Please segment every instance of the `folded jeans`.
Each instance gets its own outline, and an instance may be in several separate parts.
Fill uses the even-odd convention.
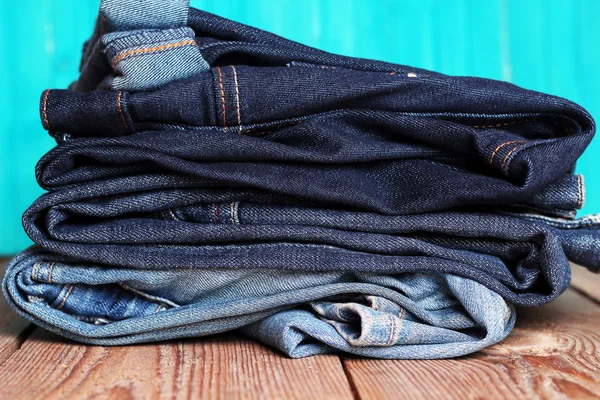
[[[3,289],[11,306],[24,317],[49,330],[80,342],[102,345],[118,345],[208,335],[239,328],[246,334],[278,349],[293,357],[301,357],[340,350],[358,355],[381,358],[442,358],[460,356],[494,344],[508,335],[515,322],[514,309],[499,295],[474,281],[445,273],[421,272],[390,275],[338,271],[330,272],[310,272],[275,270],[194,269],[146,270],[83,265],[34,247],[14,259],[9,266],[3,282]]]

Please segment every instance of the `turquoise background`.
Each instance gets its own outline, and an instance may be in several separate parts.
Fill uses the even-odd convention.
[[[472,75],[506,80],[525,87],[562,96],[581,104],[597,119],[600,115],[600,0],[283,0],[191,0],[193,6],[270,31],[291,39],[329,51],[354,56],[378,59],[459,75]],[[86,0],[0,0],[0,77],[2,84],[0,92],[0,254],[12,254],[28,246],[30,241],[23,232],[20,221],[22,212],[42,192],[34,180],[34,167],[38,159],[54,144],[41,127],[38,111],[39,96],[45,88],[64,88],[76,77],[82,43],[91,33],[99,2]],[[600,174],[595,172],[600,151],[600,139],[587,150],[577,169],[586,176],[588,199],[584,213],[600,212]]]

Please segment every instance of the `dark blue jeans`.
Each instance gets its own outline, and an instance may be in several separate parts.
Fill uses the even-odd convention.
[[[178,18],[158,30],[114,33],[100,19],[93,39],[86,45],[80,79],[68,90],[45,90],[40,106],[43,124],[60,143],[42,159],[35,170],[40,185],[49,190],[23,215],[25,229],[35,242],[51,253],[34,250],[17,259],[3,284],[13,306],[43,326],[79,340],[111,345],[215,332],[215,327],[157,336],[139,331],[146,326],[176,329],[151,315],[153,310],[198,306],[197,299],[182,304],[152,278],[176,270],[179,283],[191,270],[218,271],[215,278],[246,270],[254,276],[270,276],[271,272],[321,288],[319,278],[332,274],[331,283],[350,282],[346,294],[365,282],[400,279],[392,286],[401,293],[419,286],[414,277],[425,273],[426,293],[453,293],[435,303],[441,309],[452,303],[478,322],[460,326],[486,328],[491,314],[504,321],[487,345],[501,339],[512,327],[511,310],[495,293],[516,304],[535,306],[550,301],[566,289],[570,279],[569,259],[596,271],[600,270],[599,216],[571,220],[584,201],[584,178],[573,173],[576,161],[592,138],[596,127],[588,112],[567,100],[487,79],[448,76],[408,67],[329,54],[191,8],[186,27]],[[132,292],[142,296],[133,302],[148,321],[134,329],[93,331],[73,321],[62,323],[59,314],[40,312],[31,303],[68,308],[73,289],[83,298],[98,285],[116,285],[128,276],[135,276]],[[473,299],[464,296],[471,284],[489,297],[493,312],[467,310]],[[250,323],[283,310],[265,306],[260,282],[253,281],[252,301],[263,301],[260,312]],[[324,287],[315,298],[286,292],[287,305],[328,298]],[[275,331],[267,324],[246,330],[262,340]],[[83,276],[86,265],[100,273],[92,281]],[[327,345],[341,350],[348,345],[332,339]],[[410,357],[405,353],[376,353],[383,357]],[[191,321],[178,310],[177,325]],[[456,351],[435,353],[432,357],[465,354]],[[328,306],[320,303],[313,307],[325,316]],[[451,344],[468,338],[444,336]],[[391,345],[394,331],[385,333],[385,342]],[[272,292],[286,291],[287,284],[280,284]],[[196,280],[205,285],[205,272]],[[118,333],[126,338],[106,339]]]
[[[550,300],[567,287],[569,274],[566,256],[593,269],[599,268],[595,230],[564,230],[498,212],[538,213],[556,217],[572,216],[585,200],[582,177],[573,175],[574,164],[593,136],[595,126],[590,116],[578,106],[566,100],[488,79],[453,77],[401,66],[328,54],[200,11],[191,10],[189,23],[196,33],[195,41],[211,69],[149,91],[53,90],[42,95],[42,118],[62,143],[41,160],[36,171],[40,185],[52,191],[37,201],[24,216],[25,228],[36,242],[53,251],[91,261],[140,268],[196,267],[382,271],[388,273],[422,269],[442,270],[480,280],[516,303],[534,305]],[[99,74],[96,83],[107,79]]]

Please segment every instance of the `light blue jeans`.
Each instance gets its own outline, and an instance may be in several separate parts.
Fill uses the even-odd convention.
[[[449,274],[432,272],[389,275],[335,271],[329,272],[223,269],[186,269],[141,270],[76,264],[34,247],[14,259],[9,266],[3,284],[7,300],[18,313],[41,327],[81,342],[102,345],[119,345],[208,335],[240,328],[245,334],[280,350],[292,357],[301,357],[336,351],[342,351],[368,357],[414,359],[455,357],[473,352],[498,342],[507,336],[515,322],[515,310],[502,297],[475,281]]]

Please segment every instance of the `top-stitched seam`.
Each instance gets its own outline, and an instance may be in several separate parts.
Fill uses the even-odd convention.
[[[49,122],[47,114],[47,103],[50,91],[51,90],[47,89],[44,94],[43,105],[42,114],[44,122],[46,126],[49,131],[52,130],[50,125]]]
[[[32,271],[32,278],[35,280],[39,280],[39,270],[42,263],[42,261],[36,263],[33,268]]]
[[[234,202],[234,221],[236,224],[240,224],[239,213],[239,208],[240,202]]]
[[[386,341],[386,346],[390,346],[394,338],[395,328],[395,321],[392,315],[388,313],[388,317],[391,323],[391,328],[390,335],[387,342]]]
[[[524,144],[516,145],[505,157],[502,163],[501,168],[504,172],[505,166],[509,165],[507,163],[509,160],[510,156],[518,150],[521,150],[527,146],[527,143]]]
[[[122,60],[127,57],[135,54],[146,53],[152,53],[157,52],[163,50],[167,50],[188,45],[192,45],[198,47],[196,43],[193,39],[186,39],[186,40],[148,48],[143,48],[130,50],[120,54],[113,59],[111,63],[113,68]]]
[[[494,128],[499,127],[517,124],[519,123],[532,122],[538,121],[541,119],[539,118],[531,118],[529,119],[519,120],[503,123],[493,124],[495,125],[480,126],[476,125],[471,127],[478,129]],[[558,121],[552,120],[547,121],[549,122],[558,125],[564,130],[567,136],[571,136],[571,133],[568,128],[561,125],[560,125]]]
[[[232,202],[230,206],[230,218],[232,225],[235,224],[235,220],[234,216],[235,210],[235,202]]]
[[[578,198],[577,205],[577,209],[581,209],[582,207],[583,200],[582,193],[582,182],[581,175],[577,175],[577,192]]]
[[[122,121],[124,125],[127,132],[129,132],[129,128],[124,115],[122,105],[122,99],[123,91],[119,91],[117,97],[118,110]]]
[[[483,129],[499,127],[513,125],[515,124],[529,122],[533,122],[539,120],[539,118],[531,118],[533,119],[528,119],[512,121],[504,123],[500,123],[491,125],[479,125],[471,126],[474,128],[479,129]]]
[[[581,176],[581,207],[582,209],[585,204],[585,177],[582,175],[578,175]]]
[[[218,223],[219,223],[220,218],[219,217],[219,203],[216,203],[215,206],[215,222]]]
[[[241,134],[242,130],[240,107],[239,90],[237,75],[236,68],[232,65],[233,74],[236,98],[237,119],[238,121],[238,133]]]
[[[523,142],[523,140],[511,140],[513,141],[508,141],[501,144],[497,146],[495,150],[492,153],[489,160],[489,164],[491,165],[497,152],[503,147],[510,144],[521,142]]]
[[[217,72],[218,74],[220,93],[221,101],[221,105],[223,121],[223,125],[225,132],[227,129],[227,119],[226,104],[224,88],[223,84],[222,73],[220,67],[216,67]]]
[[[53,261],[49,269],[48,278],[48,283],[53,283],[52,281],[52,277],[53,269],[55,265],[55,261],[54,263]]]
[[[63,299],[57,308],[57,310],[61,309],[64,305],[65,304],[68,297],[69,297],[73,290],[75,285],[73,284],[72,284],[65,295]]]

